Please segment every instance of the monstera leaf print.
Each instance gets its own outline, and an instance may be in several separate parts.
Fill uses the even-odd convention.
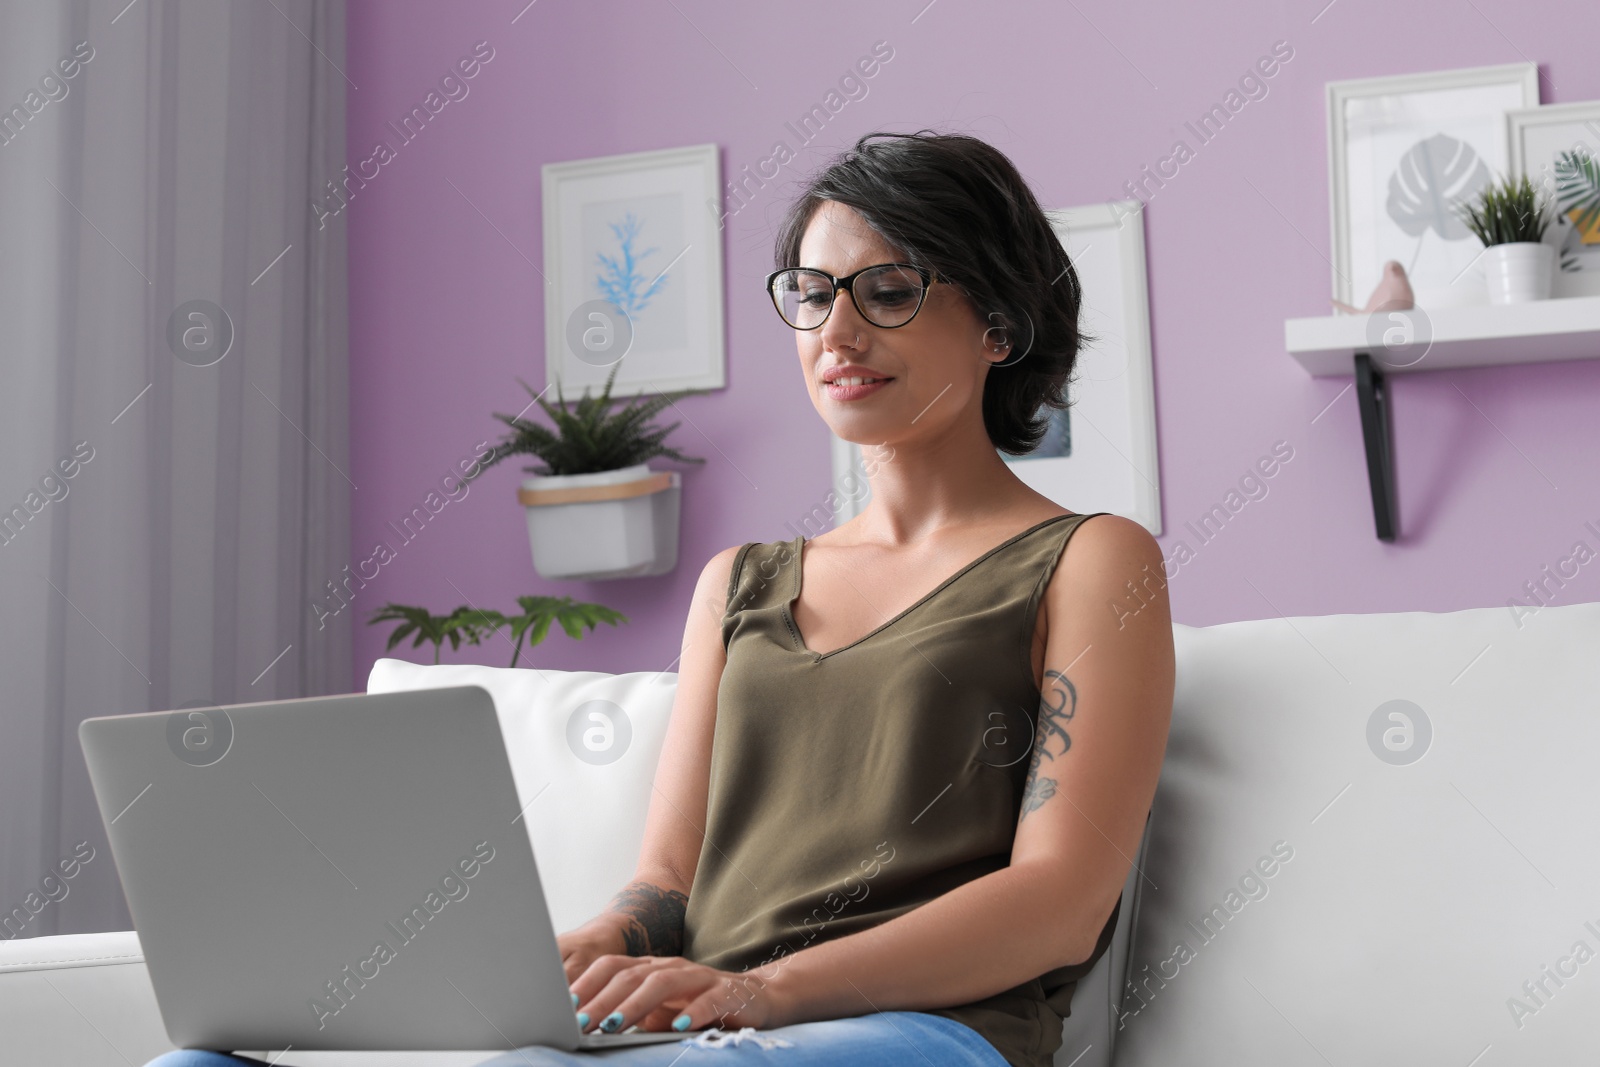
[[[1389,180],[1387,213],[1406,234],[1421,238],[1430,228],[1446,241],[1466,240],[1472,234],[1454,209],[1455,204],[1475,194],[1492,180],[1489,170],[1469,144],[1444,134],[1437,134],[1416,144],[1401,158]]]
[[[1587,153],[1569,150],[1560,153],[1554,164],[1554,183],[1559,207],[1582,233],[1585,244],[1600,243],[1600,162]]]
[[[1553,180],[1557,205],[1560,213],[1555,220],[1558,232],[1559,265],[1563,272],[1577,272],[1584,269],[1584,260],[1594,260],[1588,252],[1600,245],[1600,161],[1582,149],[1562,151],[1553,162]],[[1588,269],[1597,269],[1593,264]]]

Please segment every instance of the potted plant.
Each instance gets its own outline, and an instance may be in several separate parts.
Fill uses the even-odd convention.
[[[524,596],[516,598],[521,614],[509,616],[493,610],[482,610],[463,605],[446,615],[434,615],[424,607],[388,603],[374,612],[367,623],[398,622],[387,642],[386,651],[391,651],[408,636],[416,635],[411,647],[418,648],[426,641],[435,645],[433,662],[438,665],[443,644],[447,639],[458,651],[463,641],[471,645],[480,645],[485,638],[506,627],[512,631],[508,641],[515,638],[510,666],[516,667],[525,638],[530,648],[542,642],[555,622],[573,639],[582,639],[585,627],[591,631],[601,622],[613,625],[628,621],[626,616],[602,605],[576,602],[569,597]]]
[[[1547,200],[1525,175],[1519,178],[1492,182],[1470,200],[1457,206],[1464,222],[1485,246],[1484,261],[1489,300],[1493,304],[1508,304],[1549,298],[1552,286],[1555,248],[1542,240],[1551,217]]]
[[[678,424],[657,428],[650,421],[675,400],[701,391],[684,391],[621,404],[610,396],[619,365],[614,365],[598,397],[591,397],[586,387],[582,398],[569,405],[557,385],[558,401],[553,406],[518,379],[551,420],[548,427],[518,415],[494,414],[511,429],[479,466],[478,475],[509,455],[536,455],[544,466],[523,468],[534,475],[524,480],[517,496],[525,508],[535,570],[545,578],[590,580],[659,575],[675,568],[678,544],[680,475],[675,471],[653,471],[646,461],[657,456],[699,464],[705,459],[685,456],[664,442]]]

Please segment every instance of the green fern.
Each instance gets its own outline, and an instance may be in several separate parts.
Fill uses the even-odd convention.
[[[650,426],[650,420],[678,399],[705,392],[693,390],[642,398],[613,409],[612,386],[621,363],[614,365],[598,398],[590,396],[587,386],[581,399],[568,403],[557,384],[558,402],[553,406],[519,378],[519,382],[550,418],[550,427],[522,417],[497,413],[493,415],[513,431],[504,436],[479,466],[478,474],[511,455],[534,455],[543,461],[544,467],[525,466],[524,471],[544,475],[567,475],[602,472],[637,465],[659,455],[687,463],[704,463],[705,459],[686,456],[663,442],[681,423],[663,427]]]

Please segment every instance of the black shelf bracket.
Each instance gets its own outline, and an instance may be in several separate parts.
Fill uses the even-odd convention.
[[[1368,352],[1357,352],[1354,356],[1354,370],[1377,538],[1385,542],[1394,542],[1398,532],[1398,513],[1393,452],[1391,406],[1387,379]]]

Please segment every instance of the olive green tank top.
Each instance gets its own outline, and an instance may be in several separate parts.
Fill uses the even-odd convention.
[[[727,656],[718,691],[705,838],[686,908],[683,956],[722,970],[764,969],[784,955],[888,921],[969,881],[1009,865],[1041,694],[1033,676],[1031,654],[1038,605],[1067,541],[1089,514],[1048,518],[986,552],[899,615],[847,646],[820,655],[805,646],[791,613],[801,589],[802,536],[787,542],[745,544],[734,559],[722,634]],[[933,1010],[980,1032],[1013,1067],[1050,1067],[1074,988],[1107,948],[1121,905],[1120,897],[1090,957],[974,1003]]]

